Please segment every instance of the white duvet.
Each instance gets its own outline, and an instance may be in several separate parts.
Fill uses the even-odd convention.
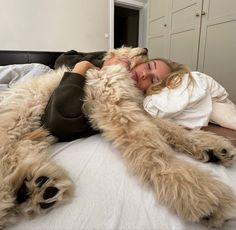
[[[6,229],[23,230],[40,230],[47,229],[54,230],[65,229],[76,230],[80,229],[93,230],[149,230],[153,229],[160,230],[169,230],[173,229],[178,230],[188,230],[192,229],[199,230],[208,229],[202,225],[185,223],[181,219],[171,212],[164,206],[157,202],[151,189],[139,183],[137,179],[129,173],[118,151],[113,148],[100,134],[87,138],[81,139],[66,143],[57,143],[50,148],[50,153],[55,160],[61,165],[67,169],[76,185],[76,190],[74,198],[67,204],[55,209],[43,216],[39,216],[31,220],[23,220],[19,223]],[[222,166],[218,166],[211,164],[204,164],[191,160],[202,167],[212,171],[221,180],[228,184],[236,191],[236,166],[227,169]],[[224,225],[224,230],[231,230],[236,229],[236,221],[231,220]]]

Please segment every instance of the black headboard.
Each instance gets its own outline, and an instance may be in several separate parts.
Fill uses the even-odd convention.
[[[54,52],[34,51],[18,51],[0,50],[0,66],[12,64],[18,64],[35,63],[39,63],[44,64],[50,67],[50,68],[54,68],[54,65],[55,61],[58,57],[58,56],[62,54],[62,52]]]

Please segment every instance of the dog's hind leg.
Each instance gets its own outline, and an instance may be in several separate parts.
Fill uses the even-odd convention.
[[[4,158],[1,160],[1,164],[3,176],[4,189],[9,188],[5,193],[9,201],[6,202],[1,199],[0,206],[0,225],[8,225],[17,220],[17,217],[24,216],[30,217],[47,212],[53,208],[65,203],[73,194],[74,189],[72,180],[63,168],[56,164],[48,157],[47,152],[48,142],[44,141],[39,142],[25,139],[18,142],[6,153]],[[3,208],[6,203],[10,203],[12,206],[7,208]],[[4,192],[0,190],[0,195]],[[9,216],[13,216],[15,218],[9,218]]]
[[[0,106],[0,181],[0,228],[16,222],[21,215],[26,216],[44,213],[53,208],[67,201],[73,195],[73,183],[64,169],[50,160],[47,154],[47,149],[55,140],[41,125],[40,119],[49,98],[51,94],[60,81],[64,70],[58,70],[50,73],[37,79],[14,85],[5,92],[4,92]]]
[[[187,130],[171,121],[165,119],[157,118],[152,118],[152,120],[157,126],[160,130],[161,134],[165,137],[169,145],[177,151],[187,154],[193,158],[199,160],[203,162],[211,162],[221,164],[225,166],[230,166],[235,162],[236,158],[236,149],[229,140],[223,137],[214,134],[210,132],[199,130]]]

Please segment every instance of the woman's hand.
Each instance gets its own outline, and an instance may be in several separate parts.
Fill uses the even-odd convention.
[[[131,64],[129,59],[128,58],[124,56],[119,56],[121,57],[114,57],[110,59],[105,61],[103,65],[104,66],[115,65],[119,64],[123,65],[126,69],[130,70],[130,64]]]
[[[84,76],[87,70],[91,68],[96,68],[96,69],[98,68],[91,63],[92,62],[86,61],[80,61],[82,62],[78,62],[74,67],[72,71],[74,73],[80,74],[80,75]]]

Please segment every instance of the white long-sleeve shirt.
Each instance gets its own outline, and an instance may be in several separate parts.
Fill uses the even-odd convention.
[[[148,113],[154,117],[159,116],[157,117],[168,118],[183,126],[191,129],[196,128],[200,128],[203,126],[207,126],[210,119],[216,103],[225,103],[230,104],[233,109],[234,107],[235,123],[236,125],[236,109],[234,104],[228,100],[228,94],[224,87],[222,86],[211,77],[201,72],[193,71],[191,73],[194,80],[193,83],[189,83],[189,77],[187,73],[183,78],[182,82],[179,86],[173,89],[163,88],[160,93],[148,96],[145,97],[143,104],[144,108]]]

